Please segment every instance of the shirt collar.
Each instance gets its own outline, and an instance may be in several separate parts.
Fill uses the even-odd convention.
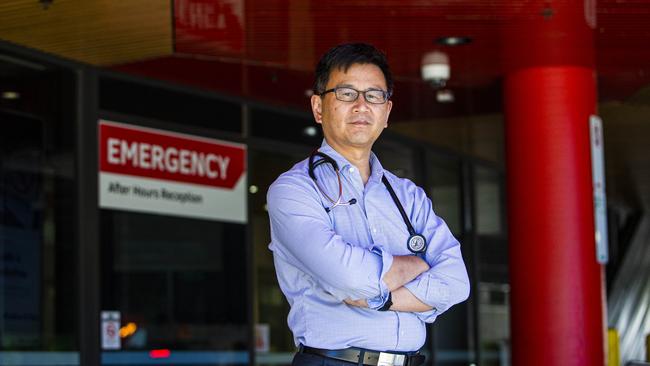
[[[348,167],[353,165],[349,161],[334,149],[323,139],[321,146],[318,150],[321,152],[326,154],[336,161],[340,171],[342,171]],[[371,174],[370,179],[377,177],[381,178],[384,172],[384,169],[376,155],[371,151],[369,160],[371,168]]]

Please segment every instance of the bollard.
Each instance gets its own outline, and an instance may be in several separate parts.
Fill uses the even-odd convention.
[[[609,328],[607,332],[608,347],[607,360],[607,366],[620,366],[619,341],[619,336],[617,330],[614,328]]]

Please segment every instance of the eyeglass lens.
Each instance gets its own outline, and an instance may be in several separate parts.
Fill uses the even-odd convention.
[[[363,91],[359,91],[352,88],[343,87],[341,88],[337,88],[335,91],[336,98],[341,101],[350,102],[356,101],[361,92],[364,96],[365,100],[369,103],[376,104],[381,104],[385,103],[387,99],[387,95],[383,90],[375,89],[371,89]]]

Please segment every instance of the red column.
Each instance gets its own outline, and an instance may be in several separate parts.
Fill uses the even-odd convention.
[[[509,240],[510,252],[512,353],[513,365],[577,365],[592,366],[605,364],[602,269],[596,260],[595,248],[588,118],[597,108],[593,50],[594,46],[590,15],[582,6],[590,1],[538,2],[532,1],[510,22],[505,22],[503,27],[504,57],[506,72],[504,83],[506,135]]]

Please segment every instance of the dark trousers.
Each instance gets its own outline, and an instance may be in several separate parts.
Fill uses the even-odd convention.
[[[292,362],[292,366],[347,366],[358,365],[355,363],[347,362],[329,358],[317,355],[305,353],[296,353],[294,357]]]
[[[302,345],[300,351],[295,354],[292,362],[292,366],[359,366],[358,362],[351,362],[339,360],[312,353],[306,353],[302,352]],[[425,361],[425,357],[421,355],[411,355],[409,358],[408,364],[412,366],[421,366]]]

